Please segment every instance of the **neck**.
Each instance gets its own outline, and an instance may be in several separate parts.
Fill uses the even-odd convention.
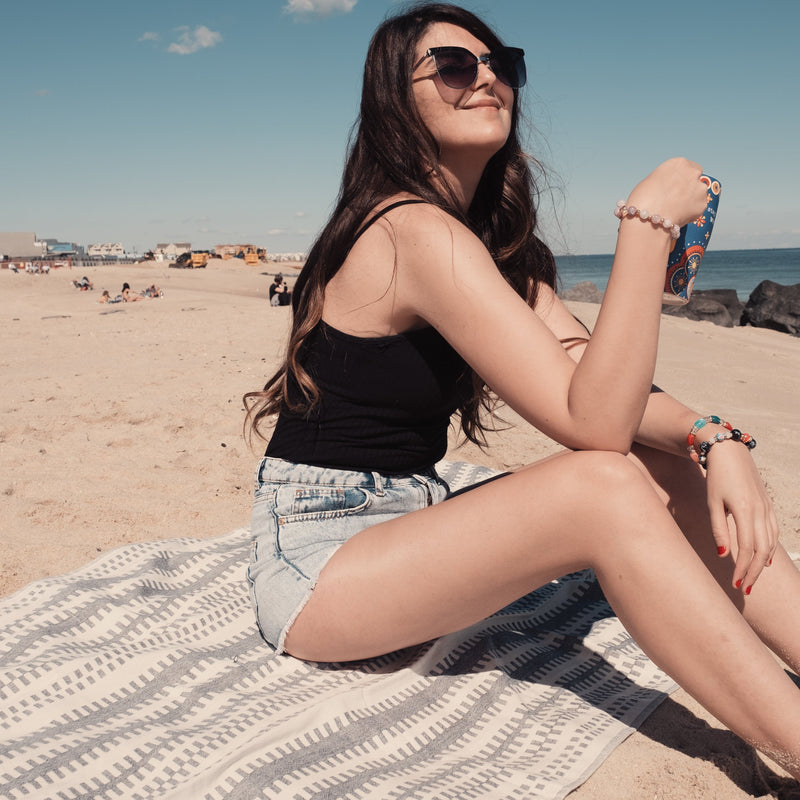
[[[465,213],[471,204],[488,160],[482,155],[459,153],[456,158],[446,158],[443,153],[437,171],[452,189],[462,209]]]

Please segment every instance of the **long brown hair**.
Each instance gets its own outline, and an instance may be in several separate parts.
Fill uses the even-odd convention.
[[[423,2],[414,5],[404,13],[388,18],[373,35],[365,62],[360,113],[354,128],[336,208],[314,244],[295,284],[292,297],[292,324],[285,361],[260,392],[245,394],[248,421],[256,433],[265,420],[286,408],[298,413],[310,409],[318,401],[319,391],[302,365],[300,355],[304,341],[321,319],[326,286],[344,262],[358,230],[374,207],[388,197],[403,191],[439,207],[469,227],[484,243],[506,280],[532,306],[539,282],[555,287],[555,261],[549,249],[536,235],[538,190],[530,166],[541,167],[523,153],[518,136],[520,114],[518,89],[515,93],[510,135],[502,148],[489,160],[467,214],[460,209],[454,191],[429,179],[439,160],[438,145],[420,118],[413,95],[412,72],[419,40],[433,23],[446,22],[463,28],[485,44],[490,51],[503,45],[495,33],[475,15],[455,5]],[[482,411],[493,411],[494,398],[479,376],[473,375],[473,394],[460,406],[461,428],[468,439],[481,445],[485,430]],[[301,403],[289,396],[288,379],[291,375],[303,396]]]

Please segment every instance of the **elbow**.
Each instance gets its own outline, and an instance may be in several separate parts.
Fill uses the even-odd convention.
[[[593,441],[587,446],[572,448],[579,450],[589,450],[616,453],[626,456],[630,453],[633,443],[633,439],[627,439],[607,437],[598,441]]]
[[[636,438],[644,411],[644,405],[624,404],[610,398],[598,403],[596,395],[588,402],[577,403],[568,398],[568,415],[565,421],[578,445],[569,445],[572,449],[589,450],[600,450],[628,455]]]
[[[627,456],[631,451],[634,442],[633,438],[627,438],[624,440],[619,440],[608,447],[602,448],[608,451],[620,453],[622,455]]]
[[[593,424],[582,431],[577,430],[572,443],[564,443],[573,450],[590,450],[612,452],[628,456],[634,443],[636,430],[628,427]]]
[[[613,452],[617,452],[623,455],[629,455],[634,442],[637,429],[626,426],[624,428],[611,433],[601,449]]]

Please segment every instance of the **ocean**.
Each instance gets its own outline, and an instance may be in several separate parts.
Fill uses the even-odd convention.
[[[783,285],[792,285],[800,283],[800,248],[708,251],[703,258],[694,286],[695,290],[720,289],[734,289],[741,300],[746,302],[754,288],[763,280],[770,280]],[[557,256],[556,260],[560,282],[559,289],[565,290],[583,281],[590,281],[596,284],[601,290],[605,290],[613,259],[612,254],[601,255]]]

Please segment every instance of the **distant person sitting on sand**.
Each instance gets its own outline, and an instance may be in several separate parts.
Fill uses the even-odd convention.
[[[133,302],[142,300],[145,298],[141,295],[133,292],[130,287],[128,283],[124,283],[122,289],[122,298],[124,302]]]
[[[142,295],[146,297],[153,298],[163,297],[163,292],[157,285],[153,284],[142,291]]]
[[[118,303],[123,301],[122,295],[120,293],[112,299],[108,290],[104,290],[101,296],[98,300],[99,303],[109,304]]]
[[[285,282],[282,274],[278,273],[270,287],[269,293],[270,297],[270,304],[273,306],[286,306],[290,304],[291,300],[291,292]]]
[[[73,286],[81,291],[93,290],[93,283],[89,280],[87,276],[83,276],[80,280],[73,281]]]

